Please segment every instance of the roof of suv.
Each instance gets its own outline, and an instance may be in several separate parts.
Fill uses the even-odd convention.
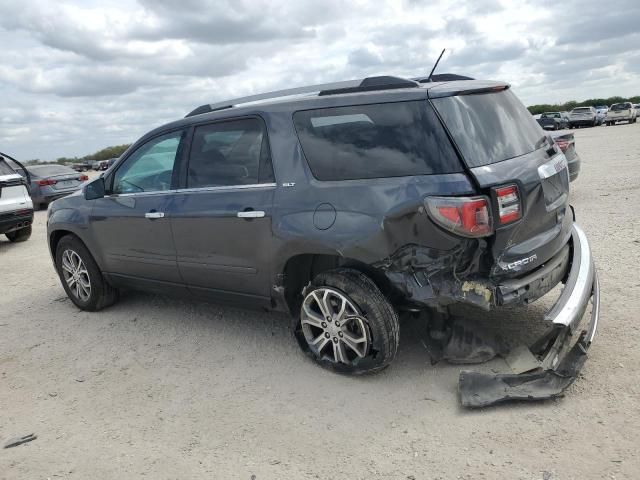
[[[497,91],[509,88],[509,84],[502,82],[475,80],[460,80],[436,82],[427,82],[423,79],[412,80],[396,77],[382,76],[363,79],[302,87],[249,96],[200,106],[191,112],[184,118],[159,127],[145,135],[140,141],[170,128],[176,128],[205,120],[214,120],[262,113],[267,111],[280,112],[361,104],[382,103],[417,100],[429,98],[438,98],[463,94]]]

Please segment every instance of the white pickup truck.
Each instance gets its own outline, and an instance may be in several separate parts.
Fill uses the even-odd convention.
[[[12,242],[17,242],[26,241],[31,235],[33,216],[33,205],[27,188],[28,182],[10,166],[5,159],[2,153],[0,153],[0,234],[4,234]]]
[[[626,121],[629,123],[635,123],[637,120],[637,111],[634,106],[631,102],[624,102],[611,105],[606,115],[605,120],[607,126],[615,125],[618,121]]]

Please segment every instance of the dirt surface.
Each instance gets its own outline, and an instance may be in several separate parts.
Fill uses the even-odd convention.
[[[425,330],[419,320],[407,319],[402,325],[399,357],[389,369],[376,376],[353,378],[333,374],[315,366],[300,353],[288,330],[289,320],[283,315],[248,311],[145,294],[128,292],[117,305],[97,314],[81,312],[66,298],[49,258],[45,238],[46,211],[37,212],[34,233],[28,242],[14,245],[0,240],[0,440],[35,432],[37,441],[0,452],[0,479],[94,478],[107,479],[137,478],[312,479],[432,479],[436,478],[539,479],[638,478],[640,456],[640,317],[640,124],[575,130],[583,171],[571,188],[578,219],[589,236],[599,268],[602,291],[601,326],[581,375],[564,399],[533,404],[522,403],[474,411],[460,408],[455,387],[460,367],[444,364],[432,366],[421,340]],[[529,338],[550,299],[546,299],[529,307],[491,316],[471,314],[504,330],[512,341]],[[507,371],[501,359],[478,368]]]

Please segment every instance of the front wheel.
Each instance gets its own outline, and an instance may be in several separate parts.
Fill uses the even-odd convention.
[[[67,235],[60,240],[57,246],[55,258],[58,275],[68,296],[79,309],[90,311],[98,311],[114,303],[118,297],[118,291],[111,286],[104,278],[98,266],[89,251],[79,238],[72,235]]]
[[[294,333],[303,351],[322,366],[341,373],[357,374],[372,373],[385,369],[396,356],[399,340],[399,323],[397,314],[393,307],[371,279],[359,271],[345,268],[323,272],[314,279],[310,288],[306,291]]]

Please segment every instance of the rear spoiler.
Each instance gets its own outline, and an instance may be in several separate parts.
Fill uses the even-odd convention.
[[[460,81],[454,81],[436,85],[428,89],[428,95],[430,99],[453,96],[489,93],[506,90],[506,89],[510,88],[510,84],[502,82],[486,81],[476,81],[478,80],[469,81],[462,80]]]

